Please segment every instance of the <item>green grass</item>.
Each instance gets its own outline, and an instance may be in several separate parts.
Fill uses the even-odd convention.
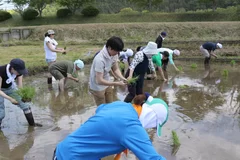
[[[47,70],[48,69],[47,64],[45,60],[45,53],[43,48],[43,44],[42,40],[37,42],[33,42],[33,45],[24,45],[12,46],[6,47],[0,46],[1,54],[0,52],[1,58],[1,65],[9,63],[13,58],[20,58],[24,60],[30,76],[31,75],[36,74]],[[90,45],[81,44],[77,45],[69,45],[67,46],[69,51],[68,51],[66,55],[61,54],[63,53],[58,53],[57,55],[57,59],[58,61],[65,60],[69,60],[73,61],[77,59],[81,59],[82,60],[86,63],[90,63],[95,53],[103,47],[101,45],[101,47],[94,45]],[[64,47],[64,42],[59,42],[59,47]],[[90,50],[92,52],[91,53],[88,57],[87,54]]]
[[[177,133],[174,131],[172,131],[172,132],[173,146],[172,144],[173,148],[172,153],[174,156],[177,152],[181,144],[178,137]]]
[[[36,93],[35,90],[35,88],[29,86],[25,86],[21,88],[20,88],[16,91],[19,96],[22,97],[22,101],[26,102],[30,102],[34,97]]]

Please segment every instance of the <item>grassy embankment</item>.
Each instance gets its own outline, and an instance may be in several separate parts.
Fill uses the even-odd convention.
[[[220,59],[224,59],[228,56],[233,56],[229,59],[237,59],[240,55],[239,51],[240,47],[240,22],[163,22],[161,23],[110,23],[88,24],[47,25],[26,27],[32,29],[32,33],[26,40],[16,41],[2,42],[0,47],[1,53],[0,52],[1,59],[0,63],[3,64],[8,63],[13,57],[19,57],[25,60],[29,69],[30,69],[31,73],[38,72],[46,70],[46,64],[44,59],[43,40],[44,33],[49,29],[54,29],[56,33],[56,39],[59,43],[59,47],[67,46],[69,50],[67,55],[58,54],[58,60],[64,60],[62,59],[72,60],[79,58],[83,59],[88,62],[89,62],[96,51],[100,50],[108,38],[114,35],[121,36],[125,43],[125,48],[127,47],[135,49],[139,45],[146,45],[148,41],[154,41],[159,33],[163,30],[168,31],[168,36],[163,43],[163,46],[173,49],[178,48],[181,52],[180,58],[187,58],[191,57],[196,58],[202,58],[198,47],[204,42],[207,41],[221,42],[224,48],[216,53],[220,55]],[[85,56],[90,50],[91,52],[90,56]],[[1,30],[7,30],[10,28],[1,28]]]

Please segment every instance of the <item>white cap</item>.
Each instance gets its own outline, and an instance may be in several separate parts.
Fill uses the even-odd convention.
[[[54,34],[56,33],[52,30],[48,30],[47,32],[49,35]]]
[[[175,50],[174,48],[173,53],[178,56],[180,55],[180,51],[176,49]]]
[[[148,128],[152,128],[157,127],[157,136],[160,137],[161,135],[161,129],[163,125],[164,125],[168,118],[168,110],[166,106],[163,106],[165,105],[160,102],[163,101],[159,99],[160,101],[150,105],[146,103],[144,103],[142,107],[142,111],[140,115],[139,119],[142,124],[143,127],[147,129]]]
[[[222,49],[220,48],[222,48],[222,44],[219,43],[215,44],[219,47],[218,48]]]
[[[84,68],[84,64],[82,60],[79,59],[75,61],[74,64],[75,65],[79,68],[82,69]]]
[[[147,46],[142,50],[146,55],[154,55],[158,53],[157,48],[157,44],[154,42],[148,42]]]

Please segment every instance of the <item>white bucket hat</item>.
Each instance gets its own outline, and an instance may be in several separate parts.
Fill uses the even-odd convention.
[[[180,51],[176,49],[175,50],[174,48],[173,53],[178,56],[180,55]]]
[[[146,103],[144,103],[142,107],[142,111],[140,115],[139,119],[142,124],[143,127],[147,129],[148,128],[152,128],[157,127],[157,136],[160,137],[161,135],[161,129],[164,124],[165,124],[168,119],[168,109],[167,105],[163,103],[164,101],[158,98],[154,98],[150,96],[149,98],[153,100],[152,101],[150,104]]]
[[[84,68],[84,64],[82,60],[79,59],[75,61],[74,64],[75,65],[79,68],[82,69]]]
[[[128,57],[131,57],[133,54],[133,50],[131,49],[127,49],[126,52],[125,52]]]
[[[154,55],[158,53],[157,48],[157,44],[154,42],[150,42],[152,41],[148,42],[147,46],[142,50],[146,55]]]
[[[222,44],[219,43],[215,44],[219,47],[218,48],[222,49],[220,48],[222,48]]]
[[[56,33],[52,30],[48,30],[47,32],[49,35],[54,34]]]

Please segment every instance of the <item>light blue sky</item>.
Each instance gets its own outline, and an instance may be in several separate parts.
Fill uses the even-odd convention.
[[[0,6],[0,9],[6,10],[10,10],[14,9],[14,5],[11,3],[9,3],[3,2],[3,5]]]

